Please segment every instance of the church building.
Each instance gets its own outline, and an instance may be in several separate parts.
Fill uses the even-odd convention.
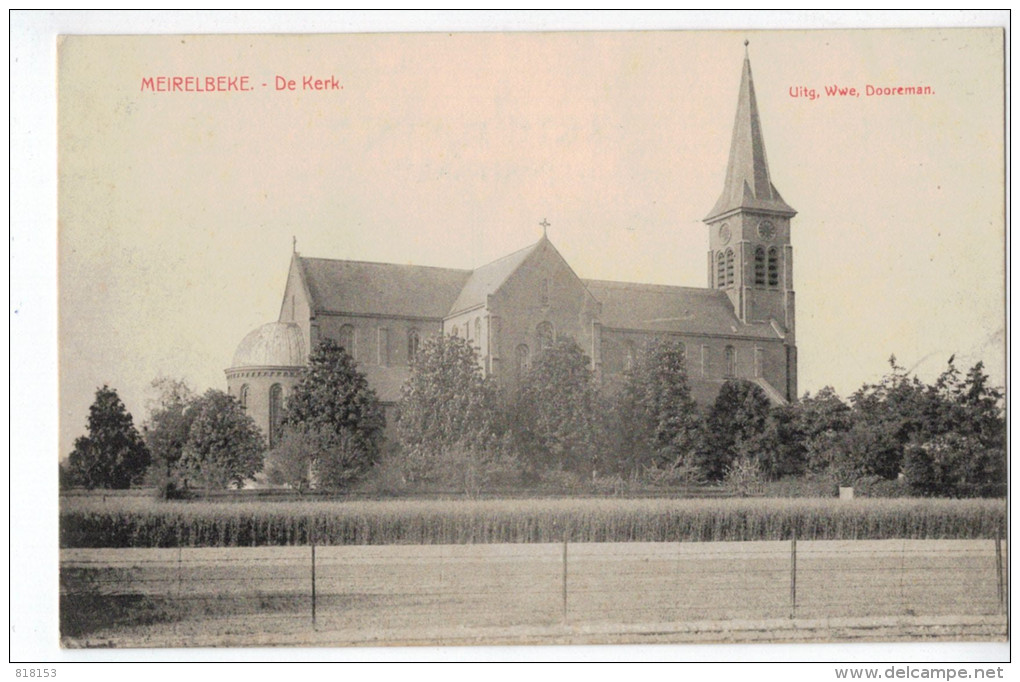
[[[461,336],[476,345],[484,373],[511,387],[544,349],[562,335],[574,339],[589,356],[596,378],[607,388],[622,380],[644,344],[651,338],[670,337],[684,343],[691,391],[700,405],[711,404],[726,379],[741,378],[756,382],[776,405],[794,401],[797,395],[797,364],[790,222],[796,211],[785,202],[771,181],[749,60],[745,54],[726,176],[721,195],[704,220],[708,230],[707,288],[699,288],[584,279],[570,267],[545,233],[535,244],[471,270],[305,257],[294,252],[278,320],[256,329],[242,340],[226,373],[229,391],[240,400],[273,444],[277,439],[286,398],[297,382],[308,355],[323,337],[335,340],[349,351],[384,405],[390,425],[415,352],[427,337],[439,334]]]

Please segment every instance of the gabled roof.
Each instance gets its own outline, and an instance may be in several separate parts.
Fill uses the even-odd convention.
[[[473,272],[465,270],[396,264],[297,257],[311,300],[311,307],[316,312],[325,312],[381,315],[386,316],[443,319]]]
[[[713,335],[731,335],[767,339],[781,338],[772,325],[765,323],[744,324],[735,315],[730,300],[724,291],[720,290],[596,280],[582,280],[589,291],[602,305],[600,320],[604,327],[647,331]]]
[[[797,213],[782,198],[771,181],[753,83],[749,58],[745,55],[725,183],[722,194],[705,220],[710,220],[731,211],[743,208],[769,211],[791,216]]]
[[[542,240],[480,267],[473,271],[456,300],[447,313],[451,315],[486,303],[488,295],[495,293],[511,274],[535,251],[542,241]]]

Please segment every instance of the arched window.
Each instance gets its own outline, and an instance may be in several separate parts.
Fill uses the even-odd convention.
[[[755,263],[754,268],[755,286],[765,286],[766,282],[766,256],[764,248],[760,246],[755,249],[754,259]]]
[[[623,359],[624,371],[630,371],[634,369],[636,358],[636,352],[634,342],[629,340],[624,342],[624,350]]]
[[[270,448],[275,447],[279,440],[280,436],[280,431],[283,420],[283,392],[280,384],[273,384],[270,389],[269,394],[269,444]]]
[[[726,285],[725,274],[725,257],[724,253],[720,251],[717,255],[717,263],[716,286],[723,289]]]
[[[539,344],[539,350],[544,351],[553,346],[554,339],[554,332],[552,324],[547,321],[543,321],[536,327],[536,332]]]
[[[339,343],[353,359],[355,356],[355,329],[352,325],[346,324],[340,328],[339,337]]]
[[[481,348],[481,325],[480,318],[476,317],[474,321],[474,332],[476,344]]]
[[[732,249],[727,249],[726,254],[726,286],[730,286],[734,284],[735,280],[734,275],[734,254]]]
[[[416,329],[412,329],[408,331],[407,346],[407,358],[409,365],[414,359],[418,352],[420,344],[420,332]]]
[[[779,266],[778,251],[774,246],[768,250],[768,285],[772,287],[777,287],[779,284]]]
[[[454,338],[459,336],[459,328],[456,324],[452,326],[451,334]]]
[[[734,377],[736,374],[735,369],[736,365],[735,350],[733,346],[726,346],[725,351],[725,377]]]
[[[243,410],[247,408],[249,389],[249,384],[244,384],[240,387],[239,394],[239,403]]]
[[[515,354],[517,371],[519,375],[522,375],[530,369],[530,350],[526,344],[521,344],[517,346]]]

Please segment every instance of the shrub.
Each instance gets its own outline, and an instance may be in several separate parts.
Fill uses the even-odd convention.
[[[765,478],[758,460],[752,457],[742,457],[735,460],[727,470],[724,479],[725,487],[737,496],[744,497],[764,494]]]

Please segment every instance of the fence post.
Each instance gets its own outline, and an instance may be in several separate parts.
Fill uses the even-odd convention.
[[[1000,524],[997,529],[997,534],[995,542],[997,578],[997,594],[999,611],[1002,612],[1004,608],[1004,589],[1003,566],[1003,560],[1001,544],[1002,544],[1002,528]]]
[[[795,618],[796,612],[796,578],[797,572],[796,568],[797,556],[797,543],[796,528],[794,528],[791,537],[791,562],[790,585],[790,603],[791,605],[790,618]]]
[[[311,614],[313,630],[316,629],[316,559],[315,554],[316,550],[315,541],[315,530],[314,521],[312,521],[310,534],[311,546]]]
[[[568,602],[567,580],[568,578],[568,548],[569,526],[565,526],[564,530],[563,539],[562,570],[562,617],[563,623],[565,626],[567,622]]]

